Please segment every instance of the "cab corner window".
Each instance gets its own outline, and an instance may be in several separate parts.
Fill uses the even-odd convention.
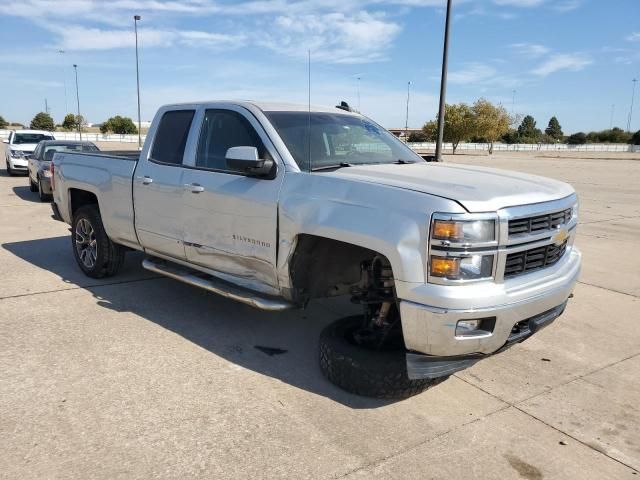
[[[229,171],[226,161],[226,153],[229,148],[240,146],[252,146],[258,149],[259,158],[266,158],[267,152],[258,134],[245,117],[234,111],[228,110],[212,109],[205,112],[196,155],[196,166],[216,170]]]
[[[176,110],[166,112],[162,117],[155,135],[154,141],[151,153],[151,159],[158,162],[178,165],[182,164],[187,139],[195,110]]]

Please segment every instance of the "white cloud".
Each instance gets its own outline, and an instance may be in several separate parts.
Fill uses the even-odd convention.
[[[461,84],[476,83],[490,79],[496,75],[496,70],[490,66],[478,63],[467,63],[463,69],[451,71],[448,75],[448,82],[455,84]]]
[[[550,49],[543,45],[538,44],[526,43],[516,43],[509,46],[515,50],[518,54],[529,57],[539,57],[548,53],[549,53]]]
[[[538,76],[545,77],[560,70],[579,71],[594,62],[591,59],[582,54],[554,54],[536,68],[531,71]]]
[[[566,0],[566,1],[555,3],[552,8],[557,11],[562,12],[568,12],[576,9],[580,7],[582,3],[582,0]]]
[[[56,47],[67,51],[88,50],[105,50],[123,48],[131,48],[135,43],[135,37],[131,30],[88,28],[77,26],[67,26],[63,27],[49,26],[50,30],[61,37]],[[177,44],[214,48],[239,46],[244,43],[245,38],[240,35],[228,35],[198,31],[190,31],[147,29],[139,29],[139,41],[145,47],[165,47]]]
[[[634,32],[632,33],[626,37],[626,40],[631,41],[640,41],[640,32]]]
[[[538,6],[544,3],[547,0],[493,0],[496,5],[504,6],[525,7],[525,8]]]
[[[289,15],[277,17],[273,26],[257,43],[279,53],[298,58],[306,58],[308,50],[311,50],[312,60],[333,63],[361,63],[384,60],[386,56],[386,51],[401,29],[399,25],[386,19],[381,15],[373,15],[363,10],[351,15],[340,13],[297,15]]]

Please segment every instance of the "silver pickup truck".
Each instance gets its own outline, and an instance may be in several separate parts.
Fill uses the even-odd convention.
[[[345,107],[327,108],[248,102],[207,102],[163,106],[156,114],[142,151],[127,155],[57,153],[52,164],[53,176],[54,216],[72,225],[72,248],[79,267],[90,277],[115,275],[128,249],[145,252],[144,268],[259,308],[273,311],[303,307],[312,299],[344,295],[362,306],[362,315],[344,317],[325,328],[320,337],[320,367],[329,380],[352,392],[368,396],[402,398],[421,391],[484,358],[524,340],[556,319],[564,310],[579,275],[581,254],[573,245],[578,217],[577,197],[572,187],[556,180],[489,168],[428,163],[375,122]]]

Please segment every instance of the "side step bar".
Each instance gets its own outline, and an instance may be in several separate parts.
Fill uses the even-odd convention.
[[[161,259],[155,258],[146,258],[141,265],[148,270],[174,279],[209,291],[214,293],[248,305],[255,308],[268,311],[281,311],[293,308],[296,306],[285,300],[275,298],[263,297],[256,293],[230,284],[207,274],[193,270],[188,269]]]

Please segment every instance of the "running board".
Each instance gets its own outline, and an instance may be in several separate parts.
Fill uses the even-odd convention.
[[[148,258],[143,261],[142,265],[145,269],[206,290],[225,297],[248,305],[255,308],[268,311],[281,311],[294,308],[295,304],[276,298],[262,297],[258,294],[233,285],[201,272],[191,270],[158,258]]]

